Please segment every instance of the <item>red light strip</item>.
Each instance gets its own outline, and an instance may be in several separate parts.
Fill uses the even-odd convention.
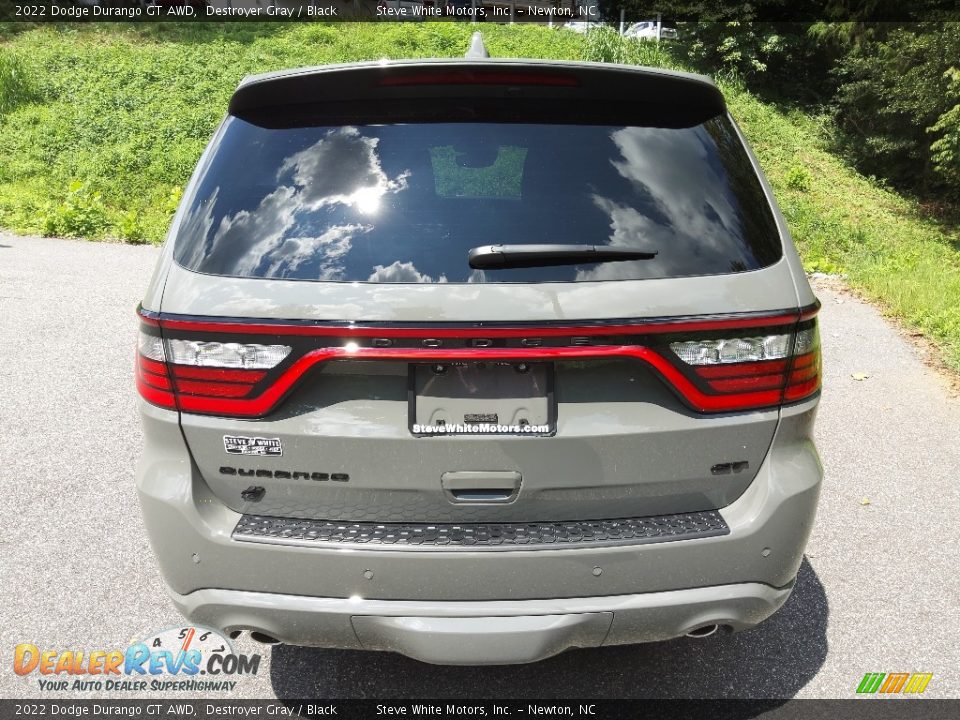
[[[205,366],[190,366],[178,364],[170,364],[174,376],[179,379],[206,380],[217,382],[237,382],[253,384],[266,377],[266,371],[260,370],[220,368]]]
[[[562,74],[476,71],[451,71],[440,73],[420,73],[405,75],[384,77],[379,82],[380,86],[456,85],[526,85],[580,87],[580,82],[576,77]]]
[[[141,372],[140,377],[146,383],[158,389],[165,390],[171,390],[172,388],[170,379],[164,375],[158,375],[146,372]]]
[[[694,409],[704,412],[735,411],[775,406],[783,399],[796,400],[811,394],[819,387],[819,362],[810,355],[795,361],[817,362],[817,374],[811,380],[782,389],[782,382],[773,387],[720,395],[704,394],[668,359],[651,348],[631,345],[593,347],[586,346],[519,348],[361,348],[331,347],[314,350],[302,356],[258,396],[251,398],[208,397],[179,394],[179,404],[182,411],[245,417],[260,417],[270,412],[302,376],[313,366],[332,360],[404,360],[420,362],[464,360],[537,360],[625,357],[641,360],[653,367]],[[140,317],[147,324],[165,329],[182,331],[305,336],[333,336],[344,340],[359,337],[410,338],[485,338],[582,336],[604,336],[624,334],[659,334],[786,325],[814,318],[819,308],[818,304],[801,310],[764,315],[590,326],[470,327],[465,328],[305,326],[279,322],[212,321],[153,317],[141,310]],[[174,396],[146,384],[138,371],[137,384],[144,399],[169,408]],[[700,375],[716,378],[737,376],[735,369],[717,371],[699,368]],[[751,371],[764,373],[780,372],[784,369],[772,362],[757,364]],[[162,364],[140,357],[145,370],[166,374]],[[174,374],[181,377],[187,374],[175,365]],[[739,383],[718,383],[733,390]],[[803,379],[795,372],[790,375],[793,382]]]
[[[136,384],[138,392],[144,399],[152,404],[169,409],[176,410],[176,404],[173,393],[168,391],[158,389],[146,383],[138,372],[136,378]]]
[[[165,376],[167,375],[167,369],[165,363],[157,361],[147,358],[141,354],[138,354],[139,367],[143,371]]]
[[[696,409],[707,412],[747,409],[775,405],[780,401],[781,388],[722,396],[704,394],[668,360],[650,348],[634,346],[529,348],[509,349],[448,349],[360,348],[353,350],[342,347],[317,349],[302,356],[259,396],[247,399],[226,399],[179,395],[181,411],[220,414],[241,417],[259,417],[268,413],[309,369],[324,362],[343,359],[362,360],[450,361],[463,360],[544,360],[623,357],[638,359],[651,365]]]
[[[788,385],[784,392],[784,401],[791,402],[802,399],[811,395],[820,388],[821,379],[819,373],[816,376],[806,382],[794,385]]]
[[[140,395],[149,402],[158,406],[170,409],[176,409],[174,396],[169,387],[169,381],[165,365],[147,358],[138,352],[136,356],[135,373],[136,386]]]
[[[780,360],[760,361],[713,365],[695,366],[695,372],[700,376],[707,379],[731,378],[767,374],[783,373],[787,367],[787,360]]]
[[[750,390],[781,389],[784,384],[784,376],[782,373],[771,375],[760,375],[749,377],[744,377],[714,380],[708,381],[708,385],[715,391],[723,393],[732,393]]]
[[[254,385],[246,383],[222,383],[201,381],[176,380],[176,388],[179,395],[187,394],[211,397],[240,398],[249,394]]]

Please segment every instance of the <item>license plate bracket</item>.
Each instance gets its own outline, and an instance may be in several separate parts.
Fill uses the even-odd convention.
[[[487,435],[535,437],[554,435],[556,428],[556,405],[554,393],[554,364],[549,362],[499,361],[414,362],[409,365],[408,387],[409,407],[408,419],[410,432],[416,436],[459,435],[483,436]]]

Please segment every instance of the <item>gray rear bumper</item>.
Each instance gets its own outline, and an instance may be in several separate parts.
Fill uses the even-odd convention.
[[[666,640],[714,623],[737,630],[755,625],[773,614],[788,598],[792,588],[775,588],[757,583],[731,585],[609,597],[487,602],[435,602],[304,597],[253,592],[207,589],[185,595],[171,594],[179,610],[194,623],[228,630],[256,630],[288,643],[340,648],[395,651],[427,663],[480,665],[526,663],[544,659],[572,647],[592,647]]]
[[[241,515],[226,507],[212,494],[192,462],[173,413],[145,406],[144,419],[148,443],[136,475],[148,534],[171,594],[181,611],[194,622],[219,629],[255,629],[291,644],[394,650],[432,663],[527,663],[571,647],[664,640],[712,623],[744,629],[764,620],[785,602],[797,573],[815,515],[823,471],[810,436],[816,409],[816,399],[783,410],[777,432],[754,481],[736,501],[718,511],[729,528],[729,534],[644,545],[572,546],[538,550],[422,552],[364,546],[313,547],[238,540],[232,535]]]

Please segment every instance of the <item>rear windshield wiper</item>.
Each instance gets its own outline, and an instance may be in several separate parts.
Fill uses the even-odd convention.
[[[490,245],[473,248],[468,252],[469,266],[474,269],[491,269],[524,268],[592,263],[653,259],[658,253],[637,248],[606,246],[559,244],[525,244],[521,245]]]

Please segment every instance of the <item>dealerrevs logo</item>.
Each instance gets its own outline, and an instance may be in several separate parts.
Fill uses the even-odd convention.
[[[118,692],[141,691],[234,691],[240,676],[257,674],[261,658],[259,654],[248,655],[236,653],[228,639],[215,630],[194,626],[168,629],[123,649],[43,649],[32,643],[21,643],[15,647],[13,670],[19,676],[35,676],[40,689],[46,691],[97,691]]]

